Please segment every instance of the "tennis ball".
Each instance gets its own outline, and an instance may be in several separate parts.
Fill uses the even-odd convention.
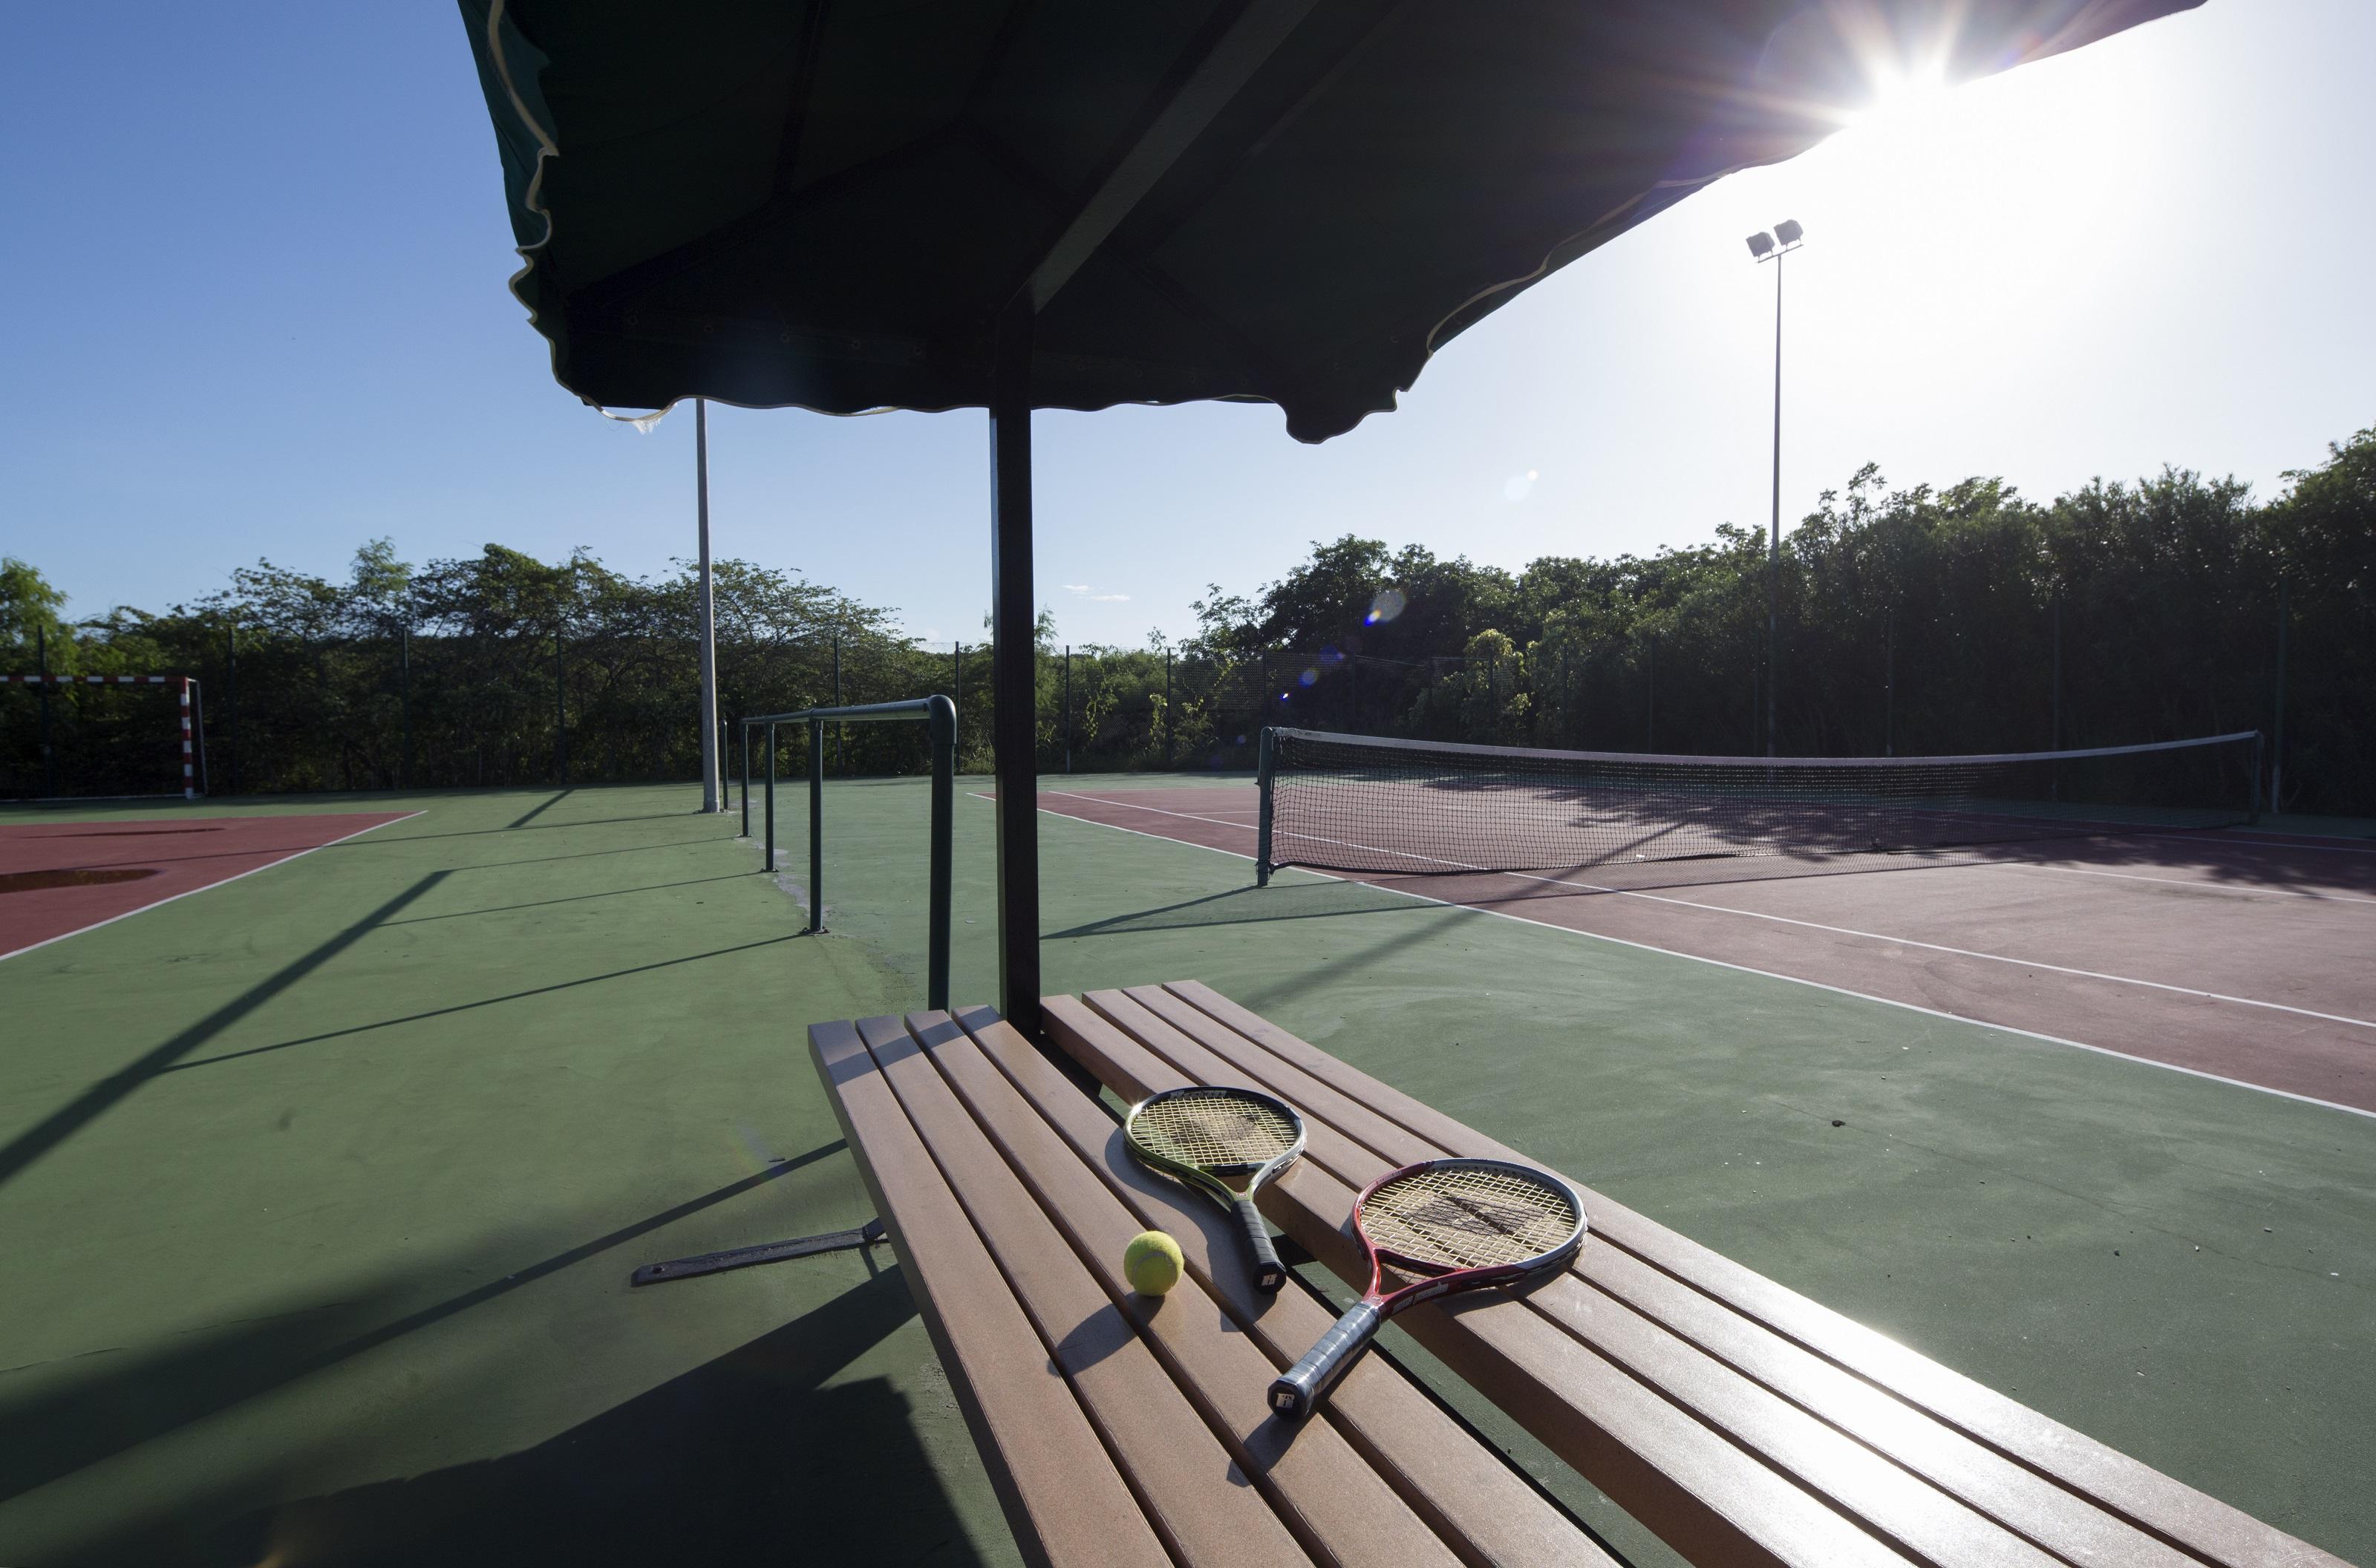
[[[1151,1230],[1140,1233],[1128,1243],[1123,1259],[1125,1277],[1135,1292],[1151,1296],[1162,1296],[1178,1283],[1183,1269],[1182,1255],[1177,1242],[1165,1232]]]

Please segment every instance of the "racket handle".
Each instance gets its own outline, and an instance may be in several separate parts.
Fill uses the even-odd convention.
[[[1348,1367],[1363,1347],[1373,1337],[1383,1319],[1379,1304],[1366,1300],[1354,1304],[1301,1360],[1269,1386],[1269,1404],[1275,1413],[1293,1417],[1305,1416]]]
[[[1258,1291],[1276,1292],[1285,1284],[1287,1271],[1277,1253],[1266,1226],[1251,1195],[1241,1195],[1235,1199],[1233,1206],[1245,1233],[1248,1251],[1253,1262],[1253,1283]]]

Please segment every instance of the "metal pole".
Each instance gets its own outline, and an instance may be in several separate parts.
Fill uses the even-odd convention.
[[[232,743],[228,766],[230,791],[234,797],[240,790],[240,751],[237,720],[236,694],[236,620],[234,615],[226,625],[227,669],[226,673],[226,728]]]
[[[398,787],[400,790],[409,785],[411,739],[410,721],[410,628],[408,624],[399,628],[399,659],[400,747],[398,770]]]
[[[724,810],[719,782],[722,770],[715,653],[715,624],[707,443],[706,398],[695,401],[697,529],[696,616],[697,620],[698,702],[702,730],[703,812],[707,814]]]
[[[776,838],[775,826],[777,754],[778,747],[777,726],[771,722],[765,727],[765,837],[763,851],[763,871],[771,873],[776,870],[775,851]]]
[[[1776,295],[1772,499],[1768,564],[1768,634],[1764,691],[1765,704],[1766,755],[1777,755],[1777,708],[1775,675],[1778,667],[1778,559],[1782,383],[1782,291],[1783,254],[1776,254]]]
[[[564,661],[564,633],[557,617],[555,631],[555,691],[556,704],[555,773],[559,785],[564,789],[568,784],[568,768]]]
[[[1032,535],[1031,408],[1033,307],[1028,296],[1019,295],[1004,309],[996,324],[989,418],[992,446],[992,690],[1000,966],[999,1005],[1006,1020],[1030,1038],[1040,1036],[1040,893],[1037,855],[1036,653]]]
[[[832,698],[834,707],[843,706],[841,665],[841,635],[837,629],[832,637]],[[838,773],[846,773],[846,726],[836,723],[836,767]]]
[[[2288,638],[2288,582],[2281,576],[2278,582],[2277,633],[2272,742],[2270,748],[2268,809],[2273,814],[2283,812],[2282,776],[2284,753]]]
[[[947,699],[933,699],[927,719],[932,763],[928,938],[928,1005],[938,1011],[949,1007],[955,756],[956,743],[957,710]]]
[[[1266,886],[1272,871],[1275,737],[1273,727],[1265,725],[1258,732],[1258,837],[1256,864],[1257,886]]]
[[[1063,650],[1062,671],[1060,724],[1063,739],[1063,772],[1069,775],[1072,771],[1072,707],[1070,697],[1072,661],[1072,649],[1067,644]]]
[[[1654,633],[1648,639],[1645,676],[1645,750],[1656,752],[1655,730],[1655,689],[1657,637]]]
[[[1173,655],[1168,647],[1164,656],[1164,732],[1161,756],[1164,767],[1168,770],[1172,765],[1176,719],[1173,700],[1172,674]]]
[[[746,840],[750,836],[750,808],[749,794],[752,778],[749,741],[751,737],[751,726],[746,722],[742,725],[740,737],[742,792],[741,806],[741,837]]]
[[[1358,690],[1358,656],[1348,654],[1345,660],[1348,679],[1347,733],[1360,733]]]
[[[40,725],[40,750],[43,766],[43,795],[54,799],[57,793],[52,725],[50,682],[46,660],[46,627],[37,627],[37,666],[40,678],[36,685]]]
[[[809,765],[808,815],[810,855],[809,887],[810,915],[809,932],[814,934],[823,932],[822,866],[822,804],[824,776],[824,723],[819,719],[809,720]]]
[[[2051,687],[2049,750],[2060,750],[2061,746],[2061,603],[2059,593],[2051,606]],[[2050,766],[2049,798],[2059,801],[2061,773],[2060,763]]]
[[[1886,612],[1884,640],[1884,756],[1894,756],[1894,607]]]

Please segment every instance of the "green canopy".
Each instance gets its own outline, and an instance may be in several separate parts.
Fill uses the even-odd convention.
[[[1037,309],[1033,406],[1077,409],[1223,398],[1276,401],[1296,438],[1322,441],[1393,405],[1437,347],[1525,288],[1727,172],[1805,150],[1869,92],[1872,68],[1936,60],[1954,77],[1984,73],[2085,43],[2200,0],[1168,0],[710,1],[677,8],[616,0],[460,0],[503,150],[513,227],[527,265],[514,282],[569,390],[607,408],[657,409],[690,396],[835,413],[985,405],[993,318],[1022,290]]]

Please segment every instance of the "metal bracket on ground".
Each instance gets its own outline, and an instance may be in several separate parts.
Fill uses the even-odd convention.
[[[631,1274],[631,1285],[639,1286],[695,1277],[836,1251],[849,1250],[879,1243],[887,1238],[881,1219],[872,1218],[861,1228],[712,1253],[643,1265]]]

